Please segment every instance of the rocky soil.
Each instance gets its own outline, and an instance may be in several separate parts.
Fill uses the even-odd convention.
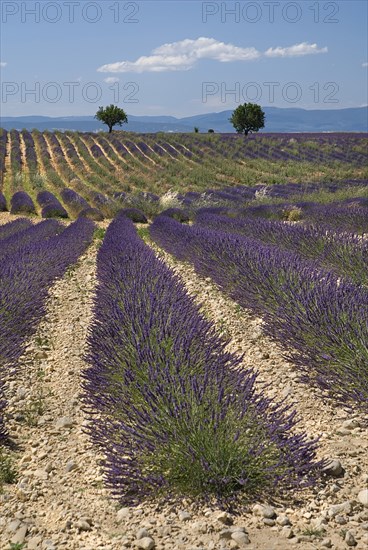
[[[299,383],[297,374],[278,346],[262,334],[262,322],[221,294],[211,281],[197,276],[190,266],[181,264],[159,251],[181,277],[191,295],[203,305],[203,310],[216,324],[220,332],[230,340],[229,349],[244,354],[244,366],[258,369],[260,381],[271,382],[269,393],[277,398],[284,397],[294,402],[300,418],[300,427],[312,437],[320,436],[320,457],[332,459],[326,481],[302,494],[289,496],[285,501],[254,502],[246,513],[233,515],[214,509],[200,507],[187,499],[179,503],[143,502],[136,508],[120,508],[104,487],[97,454],[84,432],[87,422],[81,406],[80,395],[81,373],[86,366],[83,360],[95,281],[95,264],[98,245],[96,241],[80,260],[51,290],[47,313],[20,362],[18,373],[7,382],[8,426],[14,446],[13,455],[18,476],[15,483],[4,485],[0,498],[0,549],[21,548],[25,550],[122,550],[126,548],[169,550],[223,550],[233,548],[245,548],[249,550],[345,548],[367,549],[368,545],[368,419],[330,403],[318,392]],[[0,214],[0,224],[9,221],[9,214]]]

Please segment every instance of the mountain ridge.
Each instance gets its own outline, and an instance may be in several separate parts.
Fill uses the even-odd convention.
[[[337,109],[314,109],[263,107],[266,117],[266,125],[262,132],[368,132],[368,107],[364,107]],[[210,129],[222,133],[235,132],[229,120],[233,110],[224,110],[224,111],[181,117],[176,117],[168,115],[128,115],[128,124],[123,124],[122,129],[134,132],[193,132],[195,126],[199,128],[199,132],[206,132]],[[0,117],[0,126],[7,130],[14,129],[58,130],[93,131],[106,130],[106,126],[102,124],[92,116],[73,116],[53,117],[32,115],[17,117]]]

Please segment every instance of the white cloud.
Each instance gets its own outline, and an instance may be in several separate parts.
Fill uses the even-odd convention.
[[[363,64],[362,62],[362,67],[364,68],[368,67],[368,62],[364,62]]]
[[[118,82],[121,80],[117,77],[106,77],[108,78],[104,79],[104,82],[108,84],[113,84]]]
[[[212,59],[223,62],[246,60],[250,60],[258,58],[261,54],[254,47],[244,48],[220,42],[212,38],[201,37],[195,40],[187,39],[177,42],[165,44],[153,50],[153,54],[165,56],[184,56],[193,61],[203,58]]]
[[[314,54],[327,53],[328,47],[318,48],[317,44],[309,44],[304,42],[288,47],[282,47],[270,48],[263,54],[267,57],[275,58],[276,57],[295,57]]]
[[[213,38],[200,37],[196,39],[187,39],[176,42],[164,44],[156,48],[147,56],[141,56],[135,61],[120,61],[98,67],[98,72],[120,73],[129,72],[141,73],[147,72],[183,71],[192,69],[199,59],[212,59],[220,62],[251,61],[263,57],[292,57],[327,52],[327,47],[321,48],[314,44],[303,43],[284,48],[280,47],[270,48],[265,53],[259,52],[255,47],[241,47],[228,43],[221,42]]]
[[[7,66],[7,62],[0,62],[0,67],[3,68]]]
[[[167,43],[153,50],[149,56],[141,56],[134,62],[124,61],[104,65],[97,70],[100,72],[110,72],[114,73],[127,72],[135,72],[139,73],[146,72],[181,71],[191,69],[199,59],[213,59],[221,62],[240,61],[246,61],[258,58],[261,54],[254,48],[243,48],[221,42],[211,38],[201,37],[195,40],[187,39],[172,43]]]

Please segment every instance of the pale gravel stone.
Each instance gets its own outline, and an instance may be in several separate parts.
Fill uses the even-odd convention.
[[[147,538],[151,536],[150,535],[149,531],[145,528],[142,528],[138,530],[136,534],[136,539],[139,540],[143,538]]]
[[[116,518],[118,522],[120,522],[129,518],[130,516],[130,509],[126,507],[119,509],[116,515]]]
[[[42,469],[38,469],[34,471],[34,476],[41,480],[47,480],[48,478],[48,472]]]
[[[22,524],[15,532],[10,541],[14,544],[22,544],[24,541],[26,537],[28,530],[28,526],[24,524]]]
[[[358,500],[363,506],[368,508],[368,489],[366,488],[362,490],[361,490],[358,495]]]
[[[52,463],[48,463],[45,467],[45,472],[49,474],[54,468]]]
[[[356,546],[357,544],[357,543],[353,535],[350,531],[347,531],[344,539],[345,543],[349,546]]]
[[[38,550],[41,548],[42,538],[42,537],[38,535],[28,539],[27,544],[27,550]]]
[[[342,428],[349,430],[352,430],[360,426],[360,424],[358,420],[356,419],[346,419],[342,424]]]
[[[72,419],[68,417],[61,417],[56,421],[55,426],[58,429],[68,428],[72,427],[74,423]]]
[[[136,547],[141,549],[144,550],[153,550],[151,549],[155,548],[155,543],[153,539],[149,537],[145,537],[135,541],[135,543]]]
[[[323,470],[327,475],[338,478],[343,476],[344,474],[344,469],[339,459],[331,459],[326,465]]]
[[[184,522],[188,521],[192,519],[192,515],[189,512],[185,511],[180,511],[179,510],[178,515],[179,520]]]
[[[233,523],[233,519],[231,515],[229,513],[225,512],[218,512],[220,513],[216,514],[216,519],[220,522],[225,525],[232,525]]]
[[[77,467],[77,465],[75,461],[71,460],[67,462],[65,468],[65,472],[68,473],[76,469]]]
[[[238,544],[240,548],[244,547],[250,544],[250,540],[248,535],[245,533],[240,531],[236,531],[232,533],[231,538]]]
[[[201,534],[203,534],[207,532],[207,524],[203,522],[197,521],[198,522],[193,522],[191,525],[191,529],[195,532]],[[171,532],[171,529],[170,530]]]
[[[351,501],[347,501],[334,505],[332,505],[328,510],[328,517],[333,518],[338,515],[342,513],[345,514],[350,514],[352,510],[352,505]]]
[[[272,519],[276,518],[277,515],[275,510],[272,506],[264,505],[255,505],[253,508],[253,513],[267,519]]]
[[[287,526],[291,524],[290,520],[287,516],[283,515],[279,515],[276,520],[276,523],[281,526]]]
[[[219,536],[220,539],[230,540],[232,536],[233,532],[233,530],[231,529],[224,529],[220,531]]]
[[[289,526],[285,526],[281,531],[281,535],[286,538],[289,539],[295,538],[294,537],[295,535],[293,529]]]
[[[13,521],[9,522],[6,528],[6,532],[11,533],[15,532],[19,527],[21,523],[21,520],[19,519],[14,519]]]

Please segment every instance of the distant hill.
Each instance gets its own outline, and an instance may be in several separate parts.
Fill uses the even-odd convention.
[[[368,132],[368,107],[326,110],[308,110],[296,108],[287,108],[265,107],[266,121],[265,132]],[[235,130],[228,120],[232,113],[232,109],[220,112],[204,114],[181,118],[169,116],[140,116],[128,115],[129,124],[124,124],[122,128],[128,131],[145,133],[158,132],[192,132],[196,125],[201,132],[206,132],[211,128],[216,132],[227,133]],[[93,132],[107,129],[92,116],[48,117],[42,116],[26,116],[22,117],[0,117],[0,126],[8,130],[15,129],[61,130],[86,131]]]

